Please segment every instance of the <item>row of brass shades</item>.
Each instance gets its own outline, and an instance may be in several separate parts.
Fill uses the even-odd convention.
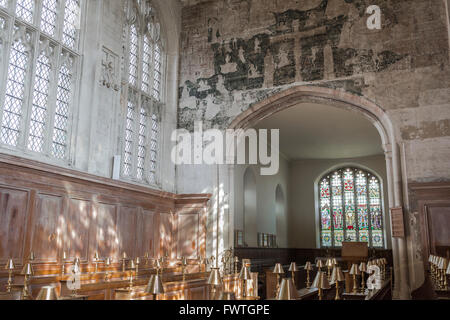
[[[314,270],[313,266],[311,262],[306,262],[304,269],[307,271],[307,288],[317,288],[320,301],[323,297],[323,290],[327,290],[331,288],[331,284],[336,284],[336,293],[335,300],[339,300],[341,299],[339,291],[340,290],[339,283],[345,281],[345,277],[335,258],[328,258],[325,263],[321,260],[316,261],[316,266],[318,270],[317,274],[311,285],[310,278],[310,272]],[[288,271],[292,273],[292,277],[290,278],[281,279],[281,285],[280,283],[280,279],[285,273],[281,264],[277,263],[274,268],[273,273],[277,275],[277,287],[275,296],[277,300],[294,300],[298,299],[298,292],[295,286],[295,272],[300,271],[296,263],[292,262]],[[378,266],[384,270],[387,264],[387,260],[384,258],[372,260],[367,263],[363,262],[360,264],[353,264],[349,273],[353,278],[354,282],[353,287],[353,293],[357,293],[358,286],[356,282],[356,277],[361,275],[361,290],[364,290],[365,284],[364,273],[368,273],[368,267],[373,264]],[[326,267],[328,270],[328,274],[321,269]]]
[[[437,289],[445,290],[449,290],[449,284],[447,278],[448,275],[450,275],[450,263],[447,258],[441,257],[434,255],[430,255],[428,261],[430,265],[431,278]]]

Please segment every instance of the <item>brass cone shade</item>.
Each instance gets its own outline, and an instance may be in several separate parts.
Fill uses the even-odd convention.
[[[235,293],[231,292],[222,292],[219,297],[219,300],[226,300],[231,301],[236,300]]]
[[[448,275],[450,275],[450,263],[446,271],[447,276]]]
[[[333,258],[332,261],[333,266],[338,264],[337,259],[335,258]]]
[[[187,265],[187,260],[184,256],[181,260],[182,265],[185,266]]]
[[[353,264],[352,266],[349,274],[352,275],[358,275],[362,274],[360,272],[357,264]]]
[[[330,289],[331,287],[327,277],[327,275],[325,272],[319,271],[314,281],[312,286],[313,288],[324,289]]]
[[[282,265],[279,263],[278,262],[275,266],[275,267],[273,271],[274,274],[284,274],[284,271]]]
[[[15,268],[15,267],[14,263],[12,259],[9,259],[6,265],[5,266],[5,270],[14,270]]]
[[[241,270],[239,275],[239,279],[244,280],[251,280],[251,272],[249,267],[243,266]]]
[[[125,252],[123,252],[122,257],[122,259],[128,259],[127,253]]]
[[[140,257],[137,257],[135,261],[136,266],[137,265],[141,264],[141,262]]]
[[[106,267],[107,266],[110,266],[111,264],[111,258],[107,258],[105,262]]]
[[[62,256],[62,260],[67,260],[68,256],[67,258],[67,253],[68,252],[64,251]]]
[[[58,296],[56,290],[56,288],[52,286],[44,286],[46,287],[42,287],[37,297],[36,296],[36,300],[58,300]]]
[[[160,275],[152,275],[147,286],[145,290],[145,293],[151,294],[155,295],[164,294],[164,288],[161,277]]]
[[[36,257],[35,256],[34,252],[31,252],[29,256],[29,260],[32,261],[34,261]]]
[[[316,267],[319,268],[323,268],[324,266],[324,264],[322,260],[318,260],[316,263]]]
[[[308,271],[312,271],[313,269],[311,262],[306,262],[304,269]]]
[[[366,273],[367,271],[367,264],[364,262],[362,262],[359,266],[359,271]]]
[[[29,263],[27,263],[23,268],[21,274],[21,275],[32,276],[33,274],[33,269],[31,264]]]
[[[136,269],[136,266],[134,261],[132,260],[131,259],[128,265],[128,268],[131,269]]]
[[[95,261],[100,260],[98,252],[95,252],[94,259]]]
[[[294,300],[298,299],[298,293],[295,287],[293,280],[290,278],[287,278],[283,279],[281,284],[280,289],[276,298],[278,300]]]
[[[335,267],[333,270],[331,277],[331,281],[332,283],[341,282],[345,281],[345,278],[343,273],[341,267]]]
[[[291,272],[296,272],[300,271],[296,263],[294,262],[292,262],[288,271]]]
[[[222,285],[222,280],[219,268],[212,268],[211,271],[207,284],[212,285],[218,286]]]
[[[326,264],[325,263],[326,267],[331,267],[329,268],[333,267],[333,264],[332,259],[327,259]]]

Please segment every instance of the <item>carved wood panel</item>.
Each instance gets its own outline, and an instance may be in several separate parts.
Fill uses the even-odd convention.
[[[31,244],[31,250],[36,254],[36,262],[43,262],[54,263],[58,262],[58,258],[63,247],[63,231],[66,224],[66,220],[64,216],[63,208],[64,198],[60,195],[56,195],[38,194],[36,198],[36,208],[32,220],[32,228],[31,232],[32,236]]]
[[[68,199],[68,208],[66,222],[66,246],[68,254],[71,259],[78,257],[83,261],[89,261],[90,257],[89,253],[89,230],[91,226],[92,219],[91,210],[91,203],[87,200],[72,198]]]
[[[92,242],[96,250],[101,258],[105,258],[109,257],[115,260],[119,259],[119,245],[120,241],[117,226],[117,207],[112,204],[98,203],[94,205],[96,216],[96,222],[94,225],[95,234],[94,232],[95,237]]]
[[[21,263],[23,259],[24,237],[25,236],[27,213],[27,206],[29,198],[29,191],[5,188],[0,188],[0,258],[1,266],[4,266],[9,258],[13,258],[16,263]]]
[[[119,232],[120,246],[120,256],[125,251],[129,257],[135,257],[136,255],[137,233],[136,235],[137,228],[137,224],[138,208],[124,207],[120,207],[118,222],[117,224]]]
[[[185,257],[189,259],[198,259],[198,239],[199,219],[199,215],[187,214],[185,215],[181,214],[178,215],[177,236],[177,250],[178,258]],[[186,237],[186,235],[196,235],[191,237]]]

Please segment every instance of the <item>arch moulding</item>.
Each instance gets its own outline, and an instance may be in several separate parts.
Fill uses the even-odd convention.
[[[392,123],[385,111],[379,106],[366,98],[343,91],[317,86],[295,86],[280,92],[276,93],[270,97],[254,104],[234,119],[228,129],[243,130],[254,127],[259,122],[279,112],[304,103],[320,103],[351,111],[358,112],[364,116],[375,126],[379,133],[382,141],[382,145],[386,158],[387,183],[388,191],[388,208],[399,207],[403,205],[401,176],[400,153]],[[405,239],[393,238],[392,241],[394,261],[394,270],[396,282],[396,294],[401,299],[410,299],[407,251]],[[234,198],[233,189],[234,181],[234,166],[230,166],[228,174],[230,188],[229,192],[230,198]],[[386,211],[386,216],[390,218],[390,213]],[[233,216],[235,212],[229,212]]]

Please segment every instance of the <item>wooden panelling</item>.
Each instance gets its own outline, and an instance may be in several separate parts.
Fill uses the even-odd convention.
[[[90,257],[89,246],[89,230],[92,222],[91,203],[87,200],[72,198],[68,199],[68,208],[66,222],[66,229],[65,233],[67,241],[66,240],[65,246],[70,258],[78,257],[83,261],[88,261]],[[38,214],[47,214],[49,213],[41,212]]]
[[[429,254],[433,254],[450,258],[450,183],[418,183],[410,185],[411,195],[410,199],[412,211],[419,211],[421,232],[422,238],[422,251],[425,270],[428,270],[429,264],[427,263]]]
[[[27,211],[29,200],[29,192],[17,189],[0,188],[0,258],[1,266],[4,266],[8,258],[13,258],[16,263],[21,263],[23,258],[23,254],[25,230],[27,219]]]
[[[186,238],[186,234],[198,235],[199,225],[199,215],[186,214],[188,215],[179,214],[178,217],[177,233],[178,235],[177,243],[178,242],[177,249],[178,247],[178,258],[185,257],[189,259],[198,259],[198,237]]]
[[[120,207],[119,216],[117,225],[119,231],[120,253],[126,252],[129,257],[135,257],[136,252],[137,236],[137,228],[138,208]]]
[[[59,252],[63,245],[64,228],[66,224],[63,213],[63,206],[64,198],[59,195],[54,195],[38,194],[36,198],[36,206],[35,213],[47,213],[45,214],[35,214],[32,219],[32,228],[31,232],[32,236],[32,249],[36,256],[36,262],[58,262]]]
[[[0,262],[3,266],[10,257],[14,258],[19,270],[32,250],[36,256],[36,275],[45,275],[59,273],[62,254],[65,250],[71,259],[79,256],[86,267],[97,250],[101,258],[112,257],[116,262],[124,250],[130,257],[144,256],[148,251],[150,258],[178,252],[177,245],[186,243],[190,245],[179,250],[189,252],[188,247],[194,251],[204,251],[204,240],[198,239],[206,239],[206,214],[209,203],[210,195],[178,195],[142,187],[43,164],[37,162],[0,154]],[[190,232],[176,233],[179,213],[186,215],[180,221]],[[0,270],[0,284],[6,275],[4,270]],[[189,208],[188,212],[184,212],[185,208]],[[197,223],[196,228],[190,226]]]
[[[112,204],[96,203],[94,206],[94,217],[96,221],[93,229],[95,230],[94,237],[91,242],[96,244],[96,250],[99,254],[100,257],[107,257],[118,258],[120,254],[119,251],[119,245],[120,241],[117,228],[117,213],[118,211],[116,206]]]

